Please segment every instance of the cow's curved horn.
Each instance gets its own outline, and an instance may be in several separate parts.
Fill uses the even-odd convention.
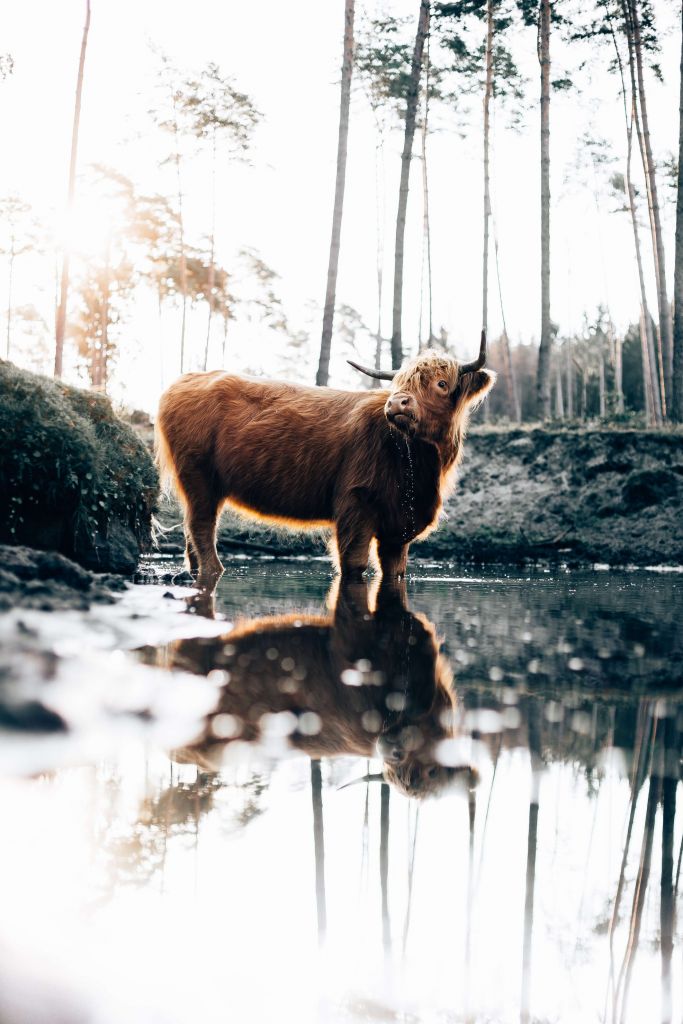
[[[393,380],[394,374],[395,373],[367,368],[348,359],[347,363],[359,371],[369,376],[379,380]]]
[[[459,369],[461,374],[466,373],[473,372],[483,367],[486,361],[486,333],[483,329],[481,333],[480,350],[479,355],[476,360],[469,363],[462,364]]]
[[[382,773],[370,773],[353,780],[339,787],[339,791],[350,786],[366,782],[384,782],[386,781]]]

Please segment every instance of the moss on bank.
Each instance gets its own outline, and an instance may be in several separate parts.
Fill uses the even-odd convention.
[[[106,397],[19,369],[9,362],[0,361],[0,435],[3,441],[0,453],[0,541],[58,551],[88,567],[99,571],[132,572],[140,552],[149,546],[151,539],[151,518],[157,502],[158,479],[150,454],[135,432],[116,415]]]

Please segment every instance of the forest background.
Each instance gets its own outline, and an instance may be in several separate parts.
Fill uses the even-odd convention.
[[[656,424],[676,414],[671,374],[679,143],[680,5],[663,0],[597,0],[587,5],[565,0],[462,0],[458,3],[316,3],[243,5],[157,3],[43,2],[6,9],[1,32],[0,127],[5,143],[0,179],[3,334],[0,354],[29,369],[52,374],[62,341],[61,375],[110,393],[116,401],[152,412],[162,389],[183,370],[221,367],[343,386],[363,386],[345,359],[389,365],[431,343],[472,359],[484,319],[492,342],[491,364],[502,373],[488,413],[495,419],[598,418]],[[329,303],[330,227],[341,166],[346,175],[336,288]],[[396,265],[400,178],[410,166],[397,346]],[[340,70],[350,71],[347,153],[339,146]],[[549,167],[541,156],[542,68],[546,67]],[[68,199],[79,57],[83,58],[72,194]],[[485,110],[489,110],[490,200],[484,202]],[[320,354],[327,281],[328,295],[329,372]],[[641,159],[638,131],[646,113],[652,160]],[[659,253],[652,215],[653,182],[660,216]],[[634,222],[639,236],[642,281],[635,256]],[[542,224],[544,169],[549,223]],[[484,309],[482,257],[488,251]],[[407,138],[413,128],[412,159],[406,157]]]

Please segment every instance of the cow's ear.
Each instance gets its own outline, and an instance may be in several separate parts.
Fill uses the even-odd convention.
[[[494,385],[496,378],[495,372],[487,369],[481,369],[465,376],[470,379],[463,382],[466,389],[466,400],[467,404],[474,403],[479,404]]]

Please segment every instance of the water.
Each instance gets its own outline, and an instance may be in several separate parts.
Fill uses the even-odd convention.
[[[463,570],[425,563],[414,567],[407,587],[333,587],[328,565],[321,561],[276,562],[233,559],[212,600],[165,601],[162,587],[133,592],[136,618],[125,631],[121,609],[109,641],[100,617],[98,661],[88,661],[96,694],[108,671],[124,688],[130,707],[107,707],[96,736],[116,735],[106,757],[93,756],[93,742],[39,775],[14,772],[1,759],[0,803],[6,838],[0,849],[0,1021],[341,1022],[499,1022],[680,1021],[683,1010],[682,941],[675,915],[682,836],[680,793],[683,675],[682,576],[676,573],[537,570],[521,574]],[[63,623],[58,632],[67,677],[78,658]],[[173,715],[158,694],[173,686]],[[141,712],[140,677],[152,710]]]

